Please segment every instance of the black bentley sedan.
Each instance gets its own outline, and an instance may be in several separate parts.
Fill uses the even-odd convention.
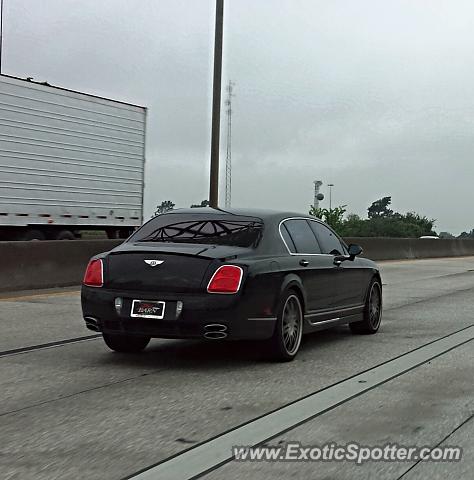
[[[94,256],[87,266],[82,289],[82,308],[86,326],[92,330],[102,332],[105,343],[113,350],[123,352],[136,352],[145,348],[151,338],[255,339],[265,341],[275,359],[290,360],[296,356],[303,334],[346,323],[354,333],[374,334],[379,328],[382,310],[382,284],[379,270],[373,261],[357,257],[363,250],[357,245],[346,245],[331,228],[321,221],[307,215],[255,210],[227,210],[207,208],[196,208],[171,211],[151,219],[122,244],[109,252]]]

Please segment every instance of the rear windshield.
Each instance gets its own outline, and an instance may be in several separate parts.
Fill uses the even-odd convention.
[[[232,215],[219,217],[203,217],[196,215],[172,214],[164,214],[156,217],[141,227],[128,241],[133,242],[158,242],[226,245],[242,247],[257,247],[263,230],[263,222],[259,218],[236,216]]]

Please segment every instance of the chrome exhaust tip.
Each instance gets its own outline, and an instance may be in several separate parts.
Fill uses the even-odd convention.
[[[214,340],[219,339],[223,339],[227,337],[227,333],[223,332],[219,332],[215,331],[217,332],[206,332],[204,335],[205,338],[208,339]]]
[[[97,320],[92,317],[85,317],[86,328],[88,328],[88,329],[96,332],[100,332],[100,328],[99,328]]]
[[[214,340],[227,338],[227,326],[222,324],[208,324],[204,326],[205,333],[204,334],[204,338]]]

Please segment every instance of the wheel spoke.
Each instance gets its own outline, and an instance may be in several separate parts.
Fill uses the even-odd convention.
[[[381,308],[380,310],[381,304],[380,306],[381,300],[380,291],[378,285],[374,284],[372,288],[369,303],[369,319],[373,329],[377,328],[380,320],[380,314]]]
[[[302,314],[301,307],[297,298],[293,296],[288,298],[283,310],[282,327],[282,337],[286,351],[290,354],[294,354],[298,347],[301,339],[302,329]]]

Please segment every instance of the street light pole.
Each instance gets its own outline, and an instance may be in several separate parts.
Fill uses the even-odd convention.
[[[219,152],[220,130],[221,85],[222,67],[223,20],[224,0],[216,0],[215,36],[214,49],[214,65],[213,88],[212,120],[211,143],[210,179],[209,202],[210,206],[214,208],[218,208],[219,194]]]
[[[328,184],[328,185],[330,192],[330,200],[329,205],[331,211],[332,208],[332,186],[333,188],[334,184]]]

